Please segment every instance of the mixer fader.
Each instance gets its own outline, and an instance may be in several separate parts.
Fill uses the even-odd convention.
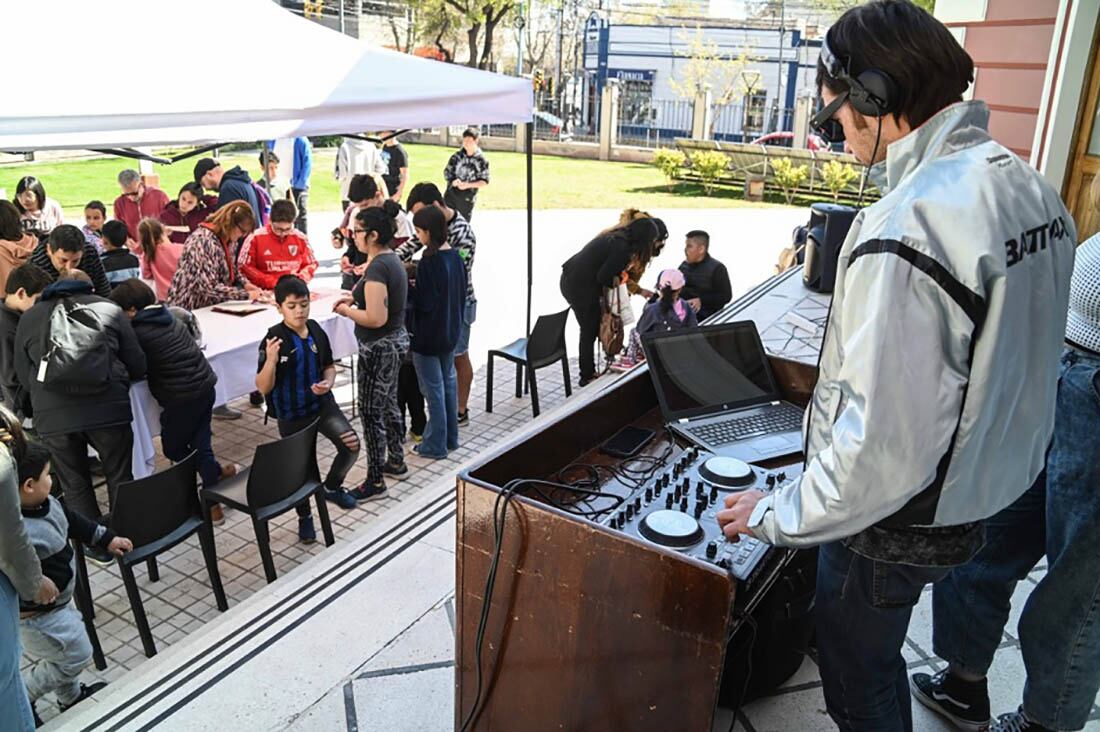
[[[722,567],[742,581],[748,581],[770,547],[755,539],[742,537],[738,542],[727,541],[718,526],[716,513],[724,508],[724,498],[733,493],[753,489],[769,492],[788,477],[784,471],[769,471],[733,458],[717,456],[693,447],[684,451],[670,467],[660,473],[649,483],[626,498],[619,508],[602,522],[610,527]]]

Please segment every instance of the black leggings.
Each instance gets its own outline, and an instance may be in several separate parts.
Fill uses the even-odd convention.
[[[583,293],[577,293],[569,290],[564,274],[560,284],[561,291],[573,312],[580,326],[580,334],[578,354],[581,379],[587,380],[595,377],[595,361],[593,349],[598,337],[601,318],[601,308],[599,291]]]
[[[401,411],[403,419],[407,409],[410,421],[408,427],[415,434],[422,437],[425,431],[427,419],[425,411],[425,400],[419,388],[417,373],[411,360],[402,363],[398,378],[398,407]]]

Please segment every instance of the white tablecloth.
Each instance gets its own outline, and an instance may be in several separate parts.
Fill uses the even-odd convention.
[[[194,312],[202,330],[204,352],[218,379],[216,387],[216,404],[220,405],[254,391],[259,344],[270,327],[280,322],[282,318],[272,304],[261,312],[242,317],[213,312],[209,307]],[[160,433],[160,406],[150,393],[147,382],[134,383],[129,393],[133,415],[133,472],[135,479],[148,476],[155,471],[155,449],[153,438]],[[337,292],[319,291],[322,296],[311,304],[311,318],[320,324],[328,335],[334,358],[341,359],[358,353],[352,320],[334,314],[331,309],[339,297]]]

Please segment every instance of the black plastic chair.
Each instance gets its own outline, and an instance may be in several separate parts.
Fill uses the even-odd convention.
[[[75,540],[70,542],[74,551],[76,562],[76,573],[74,580],[73,598],[77,608],[80,612],[93,652],[93,660],[95,668],[101,671],[107,668],[106,662],[94,623],[94,604],[91,597],[90,585],[86,561],[81,542]]]
[[[134,549],[117,559],[118,564],[146,655],[150,658],[157,653],[133,570],[134,565],[146,561],[151,582],[160,580],[155,557],[197,533],[218,609],[225,612],[228,606],[218,569],[213,530],[208,508],[200,503],[197,484],[197,456],[194,452],[182,461],[160,472],[142,479],[120,484],[109,523],[110,530],[133,541]]]
[[[568,309],[555,314],[538,318],[529,338],[521,338],[502,348],[488,351],[486,413],[492,413],[494,357],[503,358],[516,364],[516,397],[521,398],[523,394],[523,379],[525,371],[530,388],[534,418],[539,415],[540,409],[535,371],[560,361],[562,369],[566,397],[571,396],[571,383],[565,339],[565,329],[569,313]]]
[[[205,511],[211,504],[220,503],[237,509],[251,516],[267,581],[274,582],[277,577],[271,552],[268,522],[273,518],[309,501],[311,495],[315,500],[326,546],[333,546],[334,539],[316,457],[317,423],[315,422],[299,432],[274,442],[257,446],[251,467],[231,478],[221,481],[212,488],[204,488],[201,493]]]

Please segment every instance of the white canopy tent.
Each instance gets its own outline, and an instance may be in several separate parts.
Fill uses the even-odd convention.
[[[530,81],[372,47],[290,13],[270,0],[123,0],[40,0],[0,3],[0,27],[5,29],[4,53],[37,87],[0,108],[0,151],[19,152],[58,149],[112,150],[128,156],[127,148],[169,145],[196,145],[465,124],[527,123],[528,333],[530,329],[532,267],[531,156],[533,93]]]
[[[81,0],[39,0],[35,2],[4,2],[0,8],[0,27],[6,28],[4,54],[34,81],[34,93],[19,94],[0,110],[0,150],[86,149],[241,141],[473,123],[520,123],[532,121],[533,95],[530,81],[372,47],[290,13],[269,0],[112,0],[108,4]]]

